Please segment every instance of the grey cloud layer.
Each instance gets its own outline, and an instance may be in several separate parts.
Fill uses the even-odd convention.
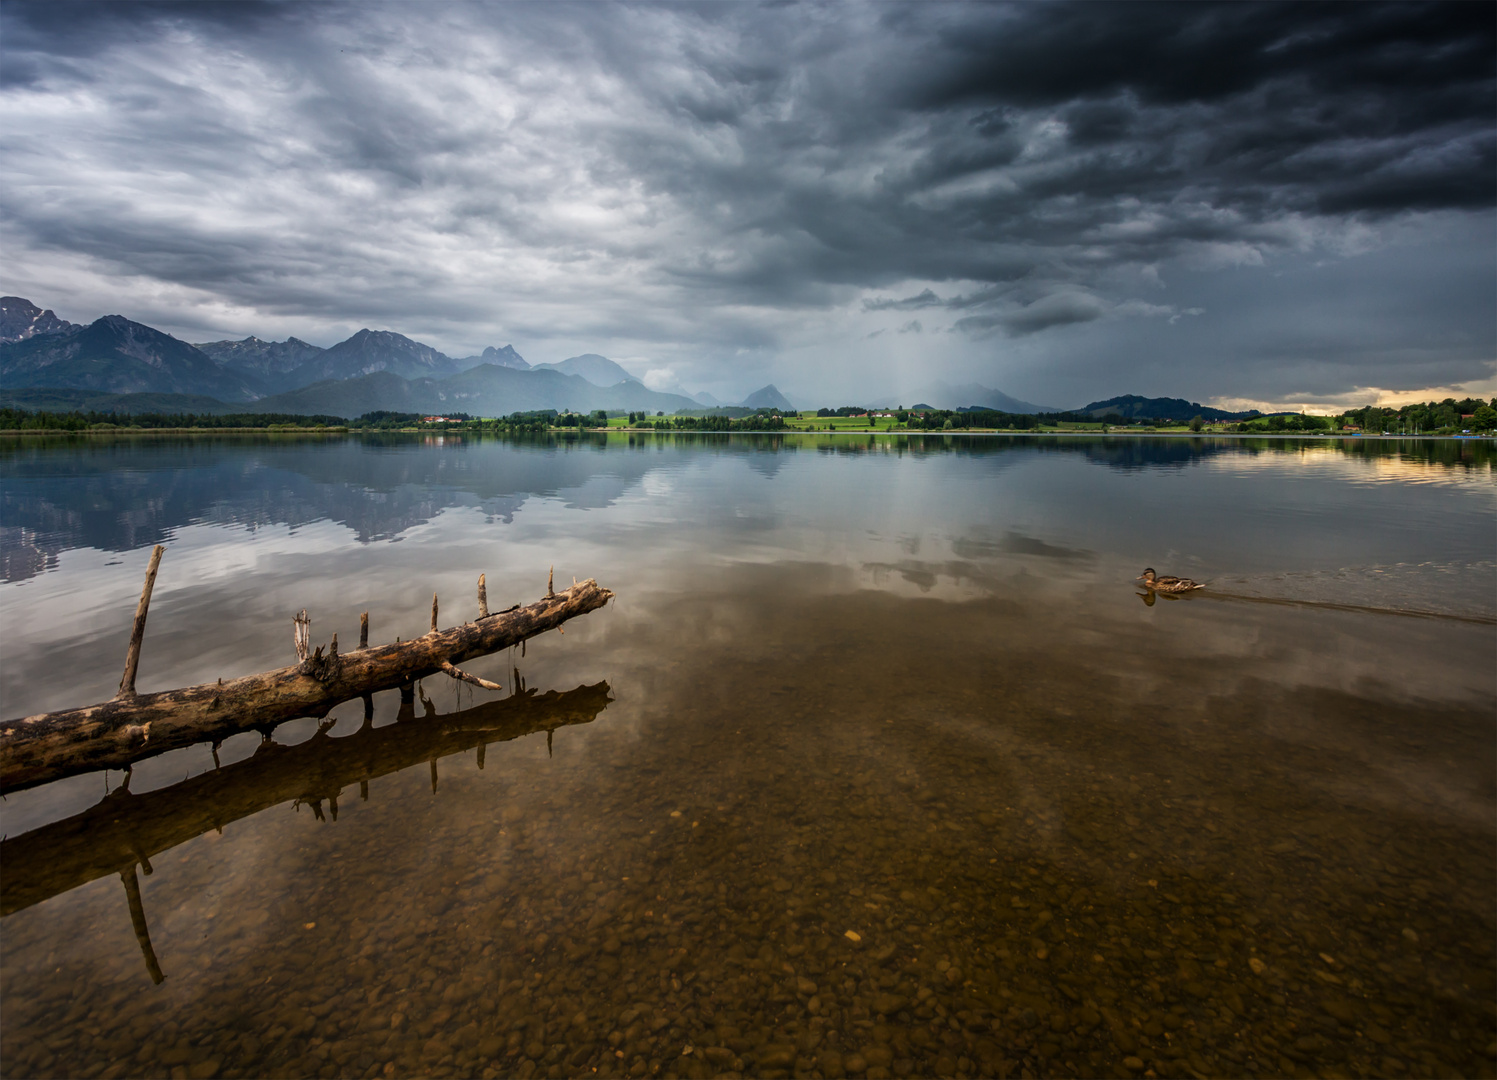
[[[455,351],[500,341],[646,356],[700,382],[766,373],[776,381],[853,388],[861,370],[841,341],[877,340],[905,370],[936,335],[955,374],[1013,380],[1041,399],[1045,383],[1153,371],[1124,354],[1101,358],[1071,336],[1093,325],[1203,326],[1253,323],[1229,316],[1244,290],[1210,287],[1238,268],[1277,273],[1276,260],[1311,258],[1332,264],[1278,320],[1303,329],[1289,346],[1278,336],[1214,366],[1197,348],[1153,341],[1149,363],[1196,394],[1258,392],[1328,353],[1345,387],[1491,374],[1492,303],[1402,325],[1397,349],[1335,312],[1347,260],[1402,260],[1399,237],[1491,233],[1496,157],[1493,18],[1487,5],[885,5],[825,6],[7,4],[1,10],[4,224],[15,290],[72,288],[72,300],[217,331],[277,326],[324,337],[366,324],[400,329]],[[1471,271],[1470,253],[1458,252],[1422,280]]]

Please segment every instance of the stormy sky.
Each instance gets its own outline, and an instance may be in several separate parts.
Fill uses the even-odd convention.
[[[702,4],[24,4],[0,3],[0,286],[79,322],[118,312],[191,340],[291,334],[327,346],[363,326],[401,331],[458,357],[510,342],[533,363],[604,352],[661,387],[679,384],[733,398],[772,380],[798,404],[855,402],[935,384],[978,382],[1039,403],[1068,406],[1124,392],[1319,408],[1450,386],[1497,394],[1497,18],[1491,5]]]

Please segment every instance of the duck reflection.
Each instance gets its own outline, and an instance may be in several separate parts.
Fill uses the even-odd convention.
[[[403,688],[397,723],[377,729],[372,724],[372,702],[366,700],[364,727],[352,735],[333,739],[326,723],[306,742],[289,747],[266,737],[251,757],[149,793],[132,795],[127,781],[87,811],[1,842],[0,916],[6,916],[110,874],[118,873],[124,886],[130,916],[151,979],[158,984],[165,978],[152,948],[136,870],[153,873],[150,858],[210,831],[285,802],[310,806],[317,819],[337,818],[339,795],[354,784],[367,801],[369,781],[429,761],[434,792],[437,786],[437,761],[475,748],[479,769],[484,767],[486,745],[546,731],[549,750],[555,729],[593,722],[613,699],[607,681],[565,692],[536,693],[514,672],[515,695],[448,715],[436,715],[435,706],[421,693],[424,717],[415,716],[416,692]]]

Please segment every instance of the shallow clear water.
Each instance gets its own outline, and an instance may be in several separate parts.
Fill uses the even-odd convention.
[[[315,641],[353,640],[365,609],[376,641],[422,634],[436,590],[446,624],[472,617],[480,571],[495,607],[539,597],[549,568],[615,589],[616,602],[514,652],[464,665],[512,689],[500,695],[427,679],[413,710],[382,694],[370,727],[358,702],[276,731],[153,758],[133,769],[10,794],[1,812],[0,1072],[7,1076],[756,1075],[1492,1075],[1497,1054],[1497,494],[1490,450],[1477,444],[714,436],[531,443],[294,437],[19,441],[0,446],[4,716],[105,700],[114,691],[149,546],[166,542],[138,680],[143,691],[279,667],[292,660],[291,615],[307,607]],[[1132,580],[1145,565],[1208,582],[1206,591],[1150,604]]]

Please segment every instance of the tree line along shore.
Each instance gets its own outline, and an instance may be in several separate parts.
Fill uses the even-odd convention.
[[[950,410],[925,408],[879,410],[848,406],[801,411],[729,409],[686,414],[593,411],[589,413],[549,410],[514,413],[486,419],[455,411],[438,416],[374,410],[352,419],[337,416],[272,413],[197,414],[156,412],[136,414],[89,411],[49,411],[0,407],[0,431],[90,433],[216,431],[290,431],[295,432],[430,431],[519,434],[592,430],[742,432],[949,432],[1118,433],[1183,432],[1219,434],[1441,435],[1484,434],[1497,430],[1497,400],[1468,399],[1408,404],[1396,409],[1371,406],[1334,415],[1274,414],[1233,420],[1100,416],[1072,412],[1029,414],[975,408]]]

